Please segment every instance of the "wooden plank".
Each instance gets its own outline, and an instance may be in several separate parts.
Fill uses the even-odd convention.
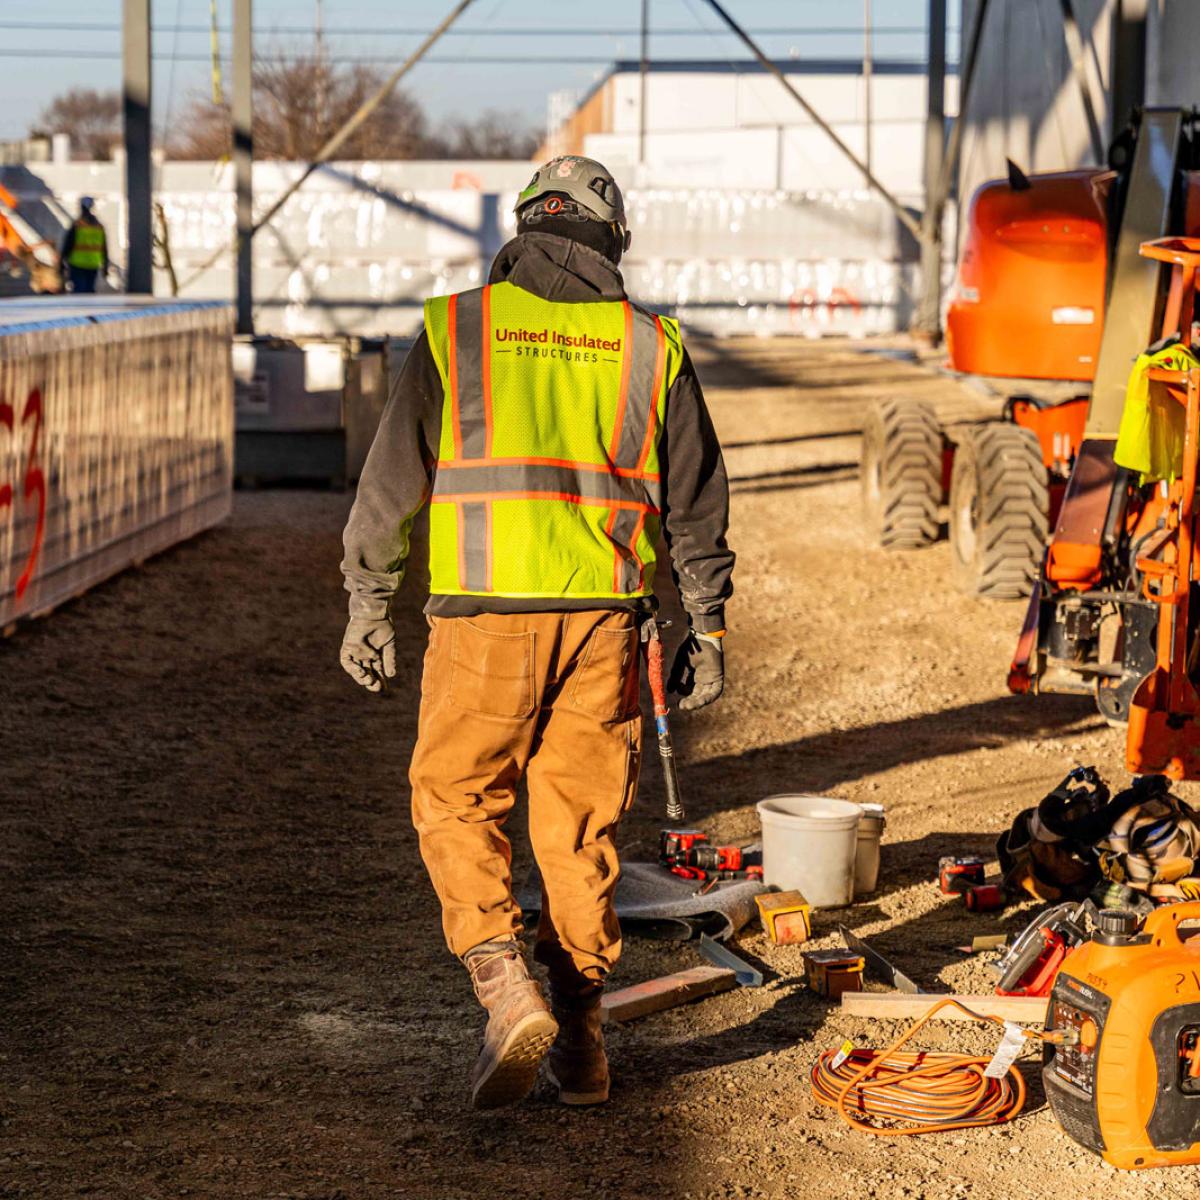
[[[704,965],[653,979],[607,994],[602,999],[602,1023],[623,1022],[677,1006],[701,998],[731,989],[737,985],[734,970]]]
[[[934,994],[917,995],[895,992],[847,992],[842,995],[842,1012],[847,1015],[887,1019],[917,1019],[925,1015],[935,1003],[948,998],[956,999],[979,1014],[1039,1026],[1043,1024],[1048,1002],[1046,997],[983,995],[956,995],[952,997]],[[935,1020],[970,1020],[959,1008],[948,1006],[936,1015]]]

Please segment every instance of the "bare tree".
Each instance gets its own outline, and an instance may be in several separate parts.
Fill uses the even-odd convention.
[[[541,141],[540,133],[519,115],[490,110],[471,122],[460,119],[449,122],[427,140],[424,156],[432,158],[493,159],[530,159]]]
[[[322,146],[382,84],[383,74],[361,64],[341,67],[313,55],[278,54],[257,61],[254,68],[254,147],[256,159],[308,160],[314,157]],[[418,103],[397,89],[344,146],[338,156],[347,159],[405,159],[420,156],[426,139],[427,121]],[[231,117],[227,106],[215,106],[205,97],[196,97],[180,123],[180,127],[168,150],[173,158],[212,160],[231,153]]]
[[[72,158],[93,161],[111,159],[113,150],[122,141],[122,105],[120,93],[116,90],[102,91],[84,88],[73,88],[58,96],[44,109],[34,127],[37,131],[49,134],[65,133],[71,138]]]

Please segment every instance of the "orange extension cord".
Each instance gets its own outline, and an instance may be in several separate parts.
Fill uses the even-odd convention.
[[[822,1052],[810,1072],[813,1096],[821,1105],[835,1109],[845,1123],[860,1132],[889,1137],[938,1132],[1005,1123],[1021,1113],[1026,1095],[1025,1083],[1014,1063],[1000,1079],[983,1075],[990,1059],[942,1053],[901,1053],[901,1049],[940,1009],[952,1004],[976,1020],[1005,1026],[1001,1018],[978,1014],[950,997],[937,1004],[887,1050],[853,1049],[835,1066],[838,1050]],[[1050,1035],[1023,1029],[1026,1039],[1046,1041],[1055,1039]],[[909,1122],[905,1125],[881,1125],[864,1118]]]

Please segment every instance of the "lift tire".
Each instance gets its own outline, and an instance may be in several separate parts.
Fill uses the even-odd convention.
[[[939,536],[939,508],[943,498],[943,435],[933,407],[921,401],[889,399],[874,403],[864,425],[860,465],[863,518],[870,542],[887,549],[915,549],[932,544]]]
[[[1001,422],[969,426],[956,447],[950,488],[949,515],[951,554],[956,582],[966,592],[994,599],[1014,599],[1029,595],[1038,578],[1048,532],[1049,492],[1047,473],[1037,435],[1013,423]]]

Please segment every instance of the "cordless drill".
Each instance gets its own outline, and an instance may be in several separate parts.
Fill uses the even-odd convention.
[[[748,852],[737,846],[721,846],[710,843],[706,834],[696,829],[668,830],[660,831],[660,863],[682,878],[703,880],[713,877],[720,879],[745,878],[762,878],[761,852]]]

